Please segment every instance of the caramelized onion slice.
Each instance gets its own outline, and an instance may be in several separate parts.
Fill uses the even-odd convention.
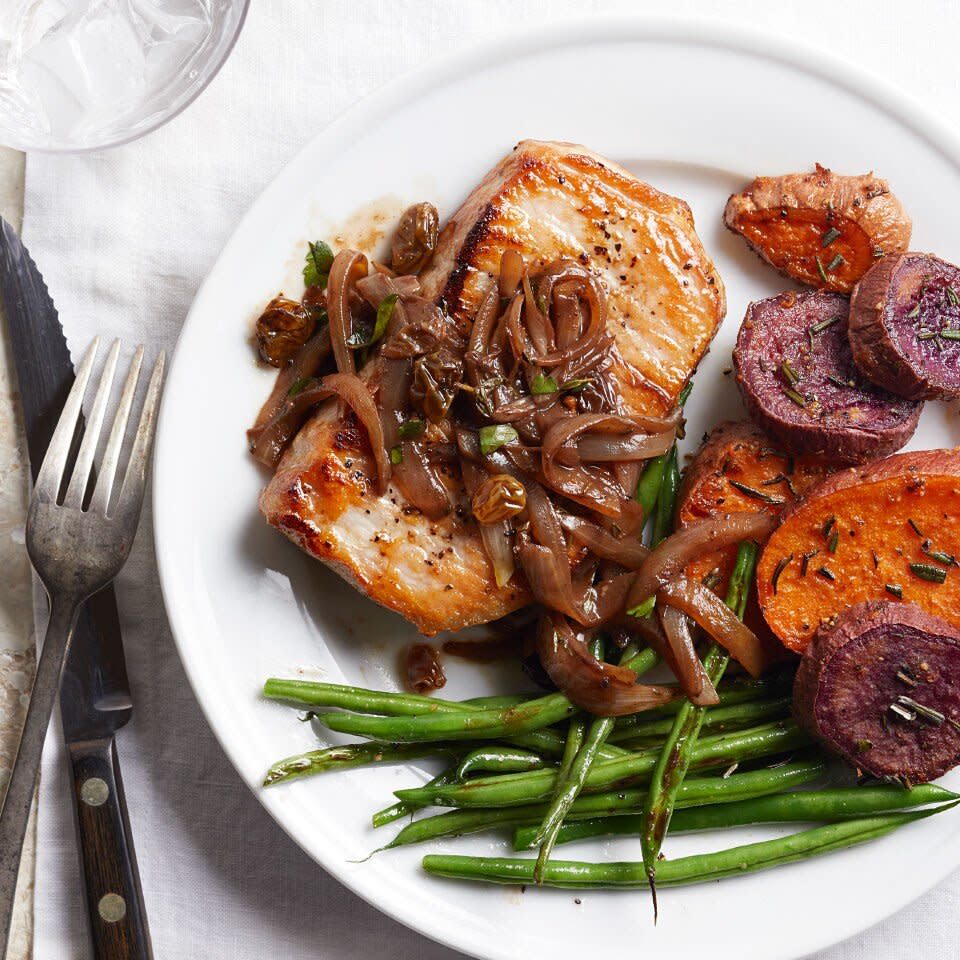
[[[564,515],[561,520],[563,527],[572,534],[575,539],[589,548],[593,554],[603,559],[614,561],[630,571],[638,569],[651,551],[640,542],[637,537],[617,537],[596,524],[577,516]]]
[[[777,517],[766,513],[739,512],[697,521],[668,537],[655,548],[639,570],[627,601],[627,609],[631,609],[653,596],[662,585],[683,571],[690,562],[712,551],[746,540],[762,541],[770,534],[778,522]]]
[[[660,621],[669,650],[669,662],[685,694],[692,703],[699,706],[712,706],[719,703],[719,697],[697,654],[688,617],[673,607],[661,607],[658,611]]]
[[[352,350],[347,343],[352,333],[352,320],[350,308],[350,296],[351,290],[357,281],[367,276],[369,267],[367,257],[360,252],[347,249],[336,254],[330,269],[327,288],[327,305],[331,340],[338,371],[343,374],[354,374],[356,369]]]
[[[537,651],[544,669],[560,690],[576,705],[597,716],[623,716],[655,708],[669,702],[677,697],[679,691],[672,687],[640,683],[636,674],[626,668],[600,662],[592,656],[582,638],[577,636],[568,622],[564,618],[547,613],[541,620],[537,641]]]
[[[378,491],[381,495],[385,492],[391,476],[391,465],[384,442],[382,426],[376,404],[370,391],[364,382],[354,374],[334,373],[323,378],[322,388],[339,396],[353,411],[364,428],[367,432],[378,474]]]
[[[299,403],[294,403],[298,396],[290,397],[290,391],[315,376],[331,351],[331,342],[328,328],[324,327],[319,331],[295,354],[292,362],[278,373],[271,394],[261,409],[254,425],[247,433],[250,449],[255,459],[267,466],[275,468],[283,452],[305,419],[311,406],[301,399]]]
[[[393,468],[394,479],[407,500],[429,518],[435,520],[447,515],[452,509],[447,491],[434,466],[430,461],[424,444],[418,441],[403,443],[402,448],[402,459]]]
[[[516,552],[534,598],[545,607],[559,612],[584,625],[588,625],[595,619],[586,613],[575,594],[566,557],[560,558],[550,549],[531,541],[528,535],[521,531],[517,538]]]
[[[718,596],[706,587],[682,576],[659,588],[657,595],[658,601],[687,614],[755,678],[761,674],[764,668],[764,660],[760,643],[753,631],[743,624]]]

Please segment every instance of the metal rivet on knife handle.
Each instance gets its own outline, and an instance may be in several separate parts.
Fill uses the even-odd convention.
[[[109,786],[104,780],[98,777],[92,777],[83,782],[80,793],[82,801],[89,806],[99,806],[106,802],[109,796]]]
[[[100,900],[98,904],[98,911],[100,916],[104,921],[112,923],[118,922],[123,919],[126,913],[126,904],[124,898],[118,894],[114,893],[107,893]]]

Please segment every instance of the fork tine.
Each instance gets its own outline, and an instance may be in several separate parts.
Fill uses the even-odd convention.
[[[99,343],[99,337],[95,337],[88,348],[77,369],[74,382],[48,447],[35,484],[34,495],[50,501],[56,501],[64,474],[67,461],[82,408],[82,402],[91,373]]]
[[[107,514],[129,416],[131,411],[145,348],[140,344],[135,351],[114,418],[89,509],[102,514]]]
[[[146,470],[155,429],[157,409],[160,395],[165,361],[165,352],[161,351],[154,366],[126,472],[117,505],[117,512],[138,514],[144,493]]]
[[[89,484],[91,468],[99,440],[106,409],[113,383],[121,341],[117,338],[112,345],[106,359],[89,417],[86,423],[82,442],[76,458],[64,501],[65,506],[81,508],[86,491]]]

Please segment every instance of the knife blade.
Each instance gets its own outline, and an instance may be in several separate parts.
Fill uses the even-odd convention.
[[[63,734],[74,771],[78,832],[95,955],[105,958],[152,956],[113,734],[130,720],[132,706],[115,596],[112,586],[96,594],[81,610],[61,684],[60,700]],[[56,308],[41,274],[12,227],[0,217],[0,294],[5,304],[32,474],[35,478],[75,375]],[[121,898],[124,906],[120,916],[117,900],[109,899],[112,910],[103,907],[107,895]]]

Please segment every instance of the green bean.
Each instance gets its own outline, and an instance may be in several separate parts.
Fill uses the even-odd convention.
[[[651,459],[646,462],[635,492],[635,500],[642,505],[645,520],[649,519],[656,505],[670,451]],[[692,388],[692,380],[684,386],[677,398],[677,405],[683,408]]]
[[[550,799],[556,780],[556,773],[552,769],[526,773],[474,779],[468,784],[395,791],[397,797],[435,805],[481,807],[513,806]],[[693,751],[692,765],[701,768],[775,754],[810,745],[810,738],[793,721],[787,720],[759,726],[751,729],[705,738],[697,743]],[[660,750],[652,749],[593,764],[583,787],[591,792],[639,781],[645,782],[654,769]]]
[[[534,751],[547,756],[562,758],[565,747],[565,737],[555,729],[542,729],[515,736],[504,738],[504,742]],[[628,755],[631,751],[612,745],[604,745],[600,751],[600,756],[604,759],[612,759]]]
[[[263,785],[270,786],[308,775],[372,764],[401,762],[436,755],[456,755],[458,749],[450,744],[441,743],[419,744],[398,744],[373,742],[329,747],[285,758],[272,765],[264,778]]]
[[[548,764],[539,754],[514,747],[492,744],[482,746],[470,752],[461,760],[456,772],[456,781],[464,781],[468,777],[479,772],[515,772],[542,769]]]
[[[409,802],[398,801],[374,813],[371,818],[371,823],[374,828],[384,826],[406,816],[411,815],[422,807]],[[457,781],[456,773],[457,767],[452,765],[427,782],[426,786],[435,786],[450,783]]]
[[[647,461],[639,480],[635,494],[635,499],[642,506],[645,522],[652,515],[657,501],[669,455],[669,451]]]
[[[735,704],[751,702],[770,697],[791,695],[793,680],[793,669],[768,674],[758,679],[742,676],[724,678],[717,688],[720,702],[717,707],[727,707]],[[680,698],[648,711],[641,713],[617,718],[616,731],[642,726],[647,721],[678,714],[686,699]]]
[[[482,710],[474,712],[454,712],[388,717],[349,713],[322,713],[315,716],[315,721],[334,731],[390,742],[417,742],[440,740],[496,739],[550,726],[575,714],[577,710],[562,693],[554,693],[513,707],[497,710]]]
[[[706,711],[702,728],[718,731],[732,729],[737,726],[755,725],[762,721],[776,719],[789,714],[792,702],[792,697],[760,700],[727,706],[715,706]],[[621,744],[642,738],[661,738],[667,736],[673,728],[674,720],[671,716],[644,720],[640,719],[635,725],[618,728],[610,737],[611,741]]]
[[[557,834],[574,802],[581,792],[600,748],[614,729],[614,717],[596,717],[591,723],[586,735],[581,737],[582,743],[565,776],[562,772],[557,781],[554,797],[537,833],[537,843],[540,847],[535,874],[537,879],[550,856]],[[621,666],[627,666],[639,676],[651,667],[657,658],[642,658],[635,655],[629,646],[623,653],[620,659]]]
[[[269,678],[264,685],[263,694],[269,699],[281,700],[305,707],[338,707],[360,713],[380,714],[387,716],[417,716],[425,714],[479,712],[489,708],[475,702],[465,701],[459,702],[413,694],[379,691],[342,684],[275,678]],[[529,699],[521,697],[510,698],[509,707]]]
[[[953,803],[926,810],[863,818],[811,828],[788,836],[739,846],[714,853],[700,854],[660,862],[658,881],[660,886],[682,885],[720,879],[778,866],[845,848],[881,837],[904,825],[953,807]],[[569,861],[553,861],[546,866],[543,879],[544,885],[568,888],[642,887],[648,884],[647,869],[643,862],[588,863]],[[533,878],[534,861],[529,859],[434,855],[426,855],[422,862],[423,868],[432,875],[508,884],[530,884]]]
[[[462,708],[487,709],[499,709],[514,706],[534,698],[535,694],[531,693],[524,695],[509,695],[487,696],[471,698],[461,701],[451,701]]]
[[[729,803],[684,808],[682,787],[678,795],[677,811],[672,818],[669,828],[669,834],[720,829],[753,824],[810,821],[830,822],[959,799],[960,795],[934,785],[922,785],[908,790],[895,786],[836,788],[788,793]],[[566,822],[556,839],[558,844],[601,836],[636,835],[642,823],[642,815],[608,816]],[[535,827],[520,826],[515,831],[514,848],[519,851],[534,846]]]
[[[669,453],[663,476],[660,492],[657,501],[653,530],[651,540],[651,547],[655,546],[668,536],[672,528],[677,494],[680,483],[680,473],[678,463],[677,446],[675,442]]]
[[[793,788],[821,777],[825,769],[825,761],[814,759],[738,774],[725,778],[693,778],[684,782],[678,794],[678,807],[727,804]],[[530,824],[533,834],[548,808],[546,804],[531,804],[519,807],[514,807],[455,810],[414,821],[404,827],[387,847],[393,847],[495,828]],[[612,816],[626,816],[640,812],[647,794],[645,789],[625,789],[611,792],[582,795],[575,800],[567,814],[571,821]]]
[[[697,706],[688,700],[681,707],[659,756],[651,779],[644,817],[644,827],[640,835],[643,861],[646,865],[656,913],[656,892],[655,887],[658,856],[669,825],[677,792],[690,766],[707,708]],[[742,620],[756,563],[757,545],[751,541],[740,544],[725,604]],[[729,654],[715,642],[710,645],[703,661],[704,670],[714,685],[718,684],[729,661]]]

